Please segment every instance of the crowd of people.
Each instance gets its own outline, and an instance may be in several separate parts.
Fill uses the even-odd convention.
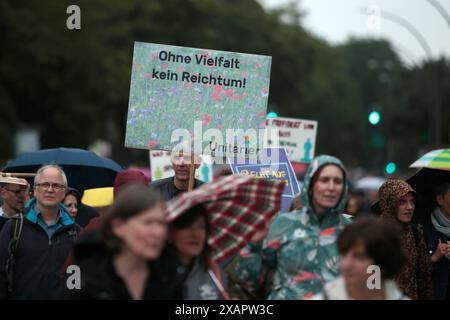
[[[421,226],[413,223],[418,194],[407,182],[390,178],[378,189],[380,214],[356,217],[346,214],[345,209],[348,205],[348,176],[342,161],[332,156],[322,155],[313,159],[305,174],[301,192],[292,204],[290,212],[280,213],[257,232],[228,261],[217,263],[211,256],[211,246],[208,240],[212,226],[208,210],[202,203],[189,208],[174,219],[170,219],[166,202],[188,191],[190,160],[183,156],[173,159],[174,177],[150,183],[140,171],[129,169],[118,173],[114,185],[114,203],[101,213],[81,203],[81,192],[70,187],[63,169],[53,164],[41,167],[36,173],[32,188],[26,179],[0,176],[0,299],[184,299],[188,300],[247,299],[326,299],[337,300],[360,299],[411,300],[450,299],[450,182],[434,186],[435,207]],[[73,278],[72,265],[81,270],[78,286],[67,285]],[[203,182],[196,180],[193,188],[201,188]]]

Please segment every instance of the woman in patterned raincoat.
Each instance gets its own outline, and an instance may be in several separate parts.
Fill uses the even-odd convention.
[[[415,209],[416,193],[408,183],[402,180],[394,179],[389,179],[379,188],[379,193],[381,212],[381,219],[387,221],[396,225],[401,226],[401,236],[402,248],[406,256],[406,261],[402,269],[395,279],[402,292],[413,300],[428,300],[432,298],[432,294],[430,272],[430,268],[424,236],[421,228],[412,223],[412,219]]]
[[[342,215],[347,200],[347,187],[345,170],[340,160],[331,156],[322,155],[315,158],[311,163],[306,173],[301,198],[303,209],[287,213],[280,213],[275,219],[268,231],[256,234],[252,239],[239,253],[232,264],[229,274],[232,280],[241,288],[255,288],[259,284],[267,282],[266,275],[270,274],[271,281],[268,287],[267,299],[308,299],[321,292],[325,283],[339,276],[339,256],[336,244],[337,237],[340,232],[350,221]]]

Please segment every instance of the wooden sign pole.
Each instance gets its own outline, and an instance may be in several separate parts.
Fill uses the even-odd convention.
[[[194,153],[191,153],[190,170],[189,179],[188,190],[189,192],[193,190],[194,183],[195,179],[194,177],[195,171],[195,164],[194,157],[195,159]]]

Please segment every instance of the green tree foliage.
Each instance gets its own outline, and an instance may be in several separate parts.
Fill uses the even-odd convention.
[[[390,117],[402,119],[403,112],[410,112],[408,102],[414,100],[413,108],[418,109],[429,100],[413,98],[415,92],[401,84],[419,85],[422,75],[402,67],[397,56],[386,42],[352,40],[342,47],[333,47],[302,28],[303,12],[294,5],[270,11],[266,10],[255,0],[119,0],[41,1],[8,0],[0,2],[0,28],[5,31],[0,34],[0,97],[1,101],[0,136],[0,161],[13,156],[13,133],[21,125],[40,126],[43,147],[74,146],[84,148],[100,137],[113,143],[113,158],[125,165],[139,160],[146,165],[149,154],[142,151],[123,148],[130,81],[133,44],[138,41],[270,55],[272,62],[269,109],[277,111],[279,115],[317,120],[319,124],[317,153],[335,154],[351,165],[364,164],[371,158],[371,150],[368,144],[367,109],[370,104],[379,103],[384,108],[397,107]],[[66,25],[66,7],[76,3],[81,9],[81,30],[67,30]],[[391,66],[387,73],[387,79],[380,67]],[[374,69],[368,68],[371,59],[376,61]],[[389,136],[399,133],[384,129]],[[445,68],[448,89],[448,62]]]
[[[385,134],[392,142],[392,149],[398,162],[405,168],[422,153],[431,149],[448,148],[450,141],[450,115],[449,111],[450,99],[450,61],[442,58],[435,61],[428,62],[410,69],[404,68],[400,74],[400,79],[395,83],[389,96],[391,108],[388,109],[387,120],[385,128]],[[436,128],[440,122],[440,133],[436,133]]]
[[[340,47],[348,63],[350,75],[355,81],[361,94],[363,103],[361,106],[368,115],[373,108],[381,114],[381,123],[374,128],[366,121],[360,121],[365,124],[364,133],[364,141],[369,142],[363,152],[359,156],[367,166],[379,171],[382,166],[389,161],[395,161],[403,171],[422,153],[430,149],[448,146],[449,140],[449,115],[447,111],[449,103],[450,63],[445,58],[410,67],[404,66],[389,42],[382,40],[352,39]],[[436,125],[441,122],[440,143],[436,144]],[[383,146],[374,145],[370,142],[375,137],[382,139]]]

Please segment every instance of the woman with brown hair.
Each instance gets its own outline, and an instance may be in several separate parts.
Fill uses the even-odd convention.
[[[405,300],[410,299],[403,294],[393,280],[401,269],[405,259],[401,248],[400,227],[396,225],[382,221],[374,217],[362,217],[346,227],[339,236],[337,242],[340,258],[340,266],[341,276],[329,282],[325,286],[322,294],[317,296],[316,299],[341,300]]]
[[[210,232],[210,225],[207,211],[203,205],[199,204],[191,208],[182,214],[170,223],[169,232],[169,243],[161,259],[166,265],[168,269],[175,269],[179,280],[183,282],[183,290],[182,297],[186,300],[209,300],[228,299],[228,295],[225,290],[226,286],[225,275],[220,269],[219,265],[211,260],[211,249],[207,243],[207,239]]]
[[[74,255],[74,265],[80,266],[81,274],[81,283],[80,290],[72,290],[72,298],[79,299],[132,299],[136,300],[147,299],[176,299],[181,298],[180,283],[176,282],[172,274],[168,274],[157,262],[166,240],[167,232],[166,209],[159,195],[146,186],[140,185],[130,185],[119,194],[110,211],[105,217],[99,230],[85,237],[80,243],[75,246]]]
[[[414,300],[421,299],[431,299],[432,297],[429,260],[427,255],[426,246],[423,234],[420,229],[411,222],[414,214],[416,197],[416,193],[409,184],[404,181],[395,179],[391,179],[386,181],[379,189],[379,199],[381,211],[381,218],[386,221],[401,226],[401,239],[403,251],[406,257],[406,261],[401,271],[396,278],[396,281],[403,293]]]

